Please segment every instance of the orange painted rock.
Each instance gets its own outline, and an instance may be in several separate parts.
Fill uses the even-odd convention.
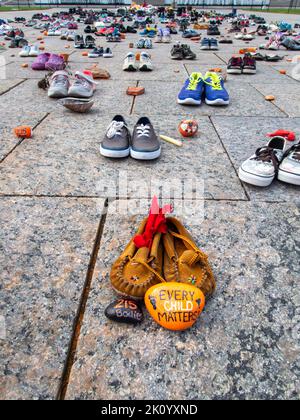
[[[154,320],[161,326],[170,330],[179,331],[191,328],[203,310],[205,305],[205,297],[201,290],[194,286],[187,284],[175,282],[170,282],[168,283],[161,283],[152,287],[146,292],[145,299],[145,304],[147,309]]]
[[[82,56],[86,57],[87,55],[88,57],[88,52],[82,52]]]
[[[283,75],[286,75],[287,73],[287,71],[285,70],[280,70],[279,73]]]
[[[267,95],[266,97],[265,95],[265,99],[268,101],[274,101],[276,99],[275,96],[271,95]]]
[[[39,46],[39,50],[43,51],[44,49],[45,51],[45,46],[41,45]]]
[[[27,63],[25,63],[20,66],[23,68],[28,68],[29,67]]]

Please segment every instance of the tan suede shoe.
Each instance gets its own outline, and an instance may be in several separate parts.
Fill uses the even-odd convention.
[[[110,276],[112,286],[116,292],[122,295],[138,299],[142,299],[149,288],[164,281],[162,274],[163,248],[162,246],[161,233],[155,233],[150,247],[141,247],[139,248],[135,245],[134,238],[132,239],[116,262],[113,265]],[[148,218],[141,223],[137,235],[141,235],[144,233]]]
[[[191,236],[180,222],[176,219],[170,216],[167,220],[168,232],[163,235],[164,255],[164,277],[167,282],[181,282],[190,284],[199,288],[204,294],[206,296],[212,295],[216,287],[215,279],[208,261],[208,256],[199,250]]]

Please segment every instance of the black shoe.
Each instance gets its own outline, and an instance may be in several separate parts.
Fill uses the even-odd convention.
[[[95,40],[91,35],[87,35],[85,41],[85,48],[90,49],[94,49],[96,47]]]
[[[182,60],[184,57],[183,49],[181,45],[177,44],[173,46],[171,52],[171,58],[174,60]]]
[[[85,33],[88,34],[92,33],[92,30],[90,25],[86,26],[86,28],[84,30]]]
[[[183,55],[184,59],[191,60],[192,60],[196,59],[196,55],[195,53],[191,51],[190,47],[188,45],[184,44],[183,46],[182,44]]]
[[[76,35],[74,43],[75,48],[80,49],[84,49],[85,45],[83,36],[77,35]]]
[[[210,36],[219,36],[220,34],[220,32],[217,26],[216,25],[212,25],[208,28],[207,33],[207,35]]]

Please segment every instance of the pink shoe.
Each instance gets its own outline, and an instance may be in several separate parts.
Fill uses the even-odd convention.
[[[46,70],[46,65],[50,58],[50,54],[48,53],[42,53],[44,54],[40,54],[32,64],[32,66],[31,66],[33,70]]]
[[[64,60],[63,57],[60,56],[56,54],[51,54],[49,59],[45,65],[45,69],[51,71],[57,71],[64,70],[66,65]]]

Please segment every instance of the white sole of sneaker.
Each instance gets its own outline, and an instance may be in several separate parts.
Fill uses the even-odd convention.
[[[256,74],[257,71],[255,70],[247,69],[243,69],[243,74]]]
[[[242,74],[242,70],[236,69],[227,69],[227,73],[230,74]]]
[[[141,152],[130,149],[130,154],[133,159],[140,160],[153,160],[159,158],[161,154],[161,148],[159,148],[159,149],[153,152]]]
[[[241,167],[238,172],[240,180],[249,184],[260,187],[267,187],[271,185],[274,180],[275,176],[265,177],[258,176],[244,171]]]
[[[300,186],[300,175],[293,174],[279,169],[278,176],[278,180],[282,181],[283,182],[295,185]]]
[[[113,56],[113,54],[103,54],[103,58],[112,58]]]
[[[130,154],[130,148],[123,150],[112,150],[104,148],[100,144],[100,154],[105,157],[110,158],[124,158],[129,156]]]
[[[177,98],[177,103],[183,105],[201,105],[202,101],[200,100],[196,100],[192,98],[187,98],[182,100],[178,99]]]
[[[222,106],[229,105],[230,101],[225,101],[221,99],[217,99],[213,101],[211,101],[207,99],[205,99],[206,104],[212,106]]]

